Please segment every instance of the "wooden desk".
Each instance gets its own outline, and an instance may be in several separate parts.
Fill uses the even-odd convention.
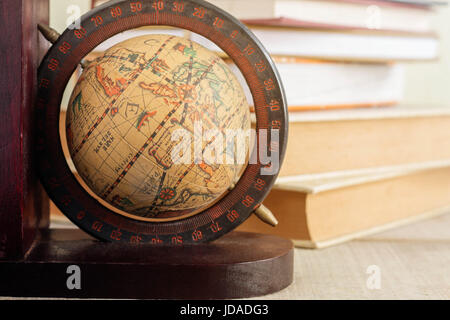
[[[255,299],[280,299],[284,300],[317,299],[450,299],[450,213],[445,215],[399,228],[390,231],[356,240],[340,245],[320,250],[296,249],[295,256],[295,281],[290,287],[278,293]],[[371,290],[367,286],[368,279],[371,275],[366,273],[369,266],[377,266],[381,276],[380,289]],[[65,225],[58,223],[58,228]]]
[[[422,221],[417,223],[322,250],[295,249],[295,279],[293,285],[282,291],[259,299],[416,299],[450,299],[450,213],[430,220]],[[381,276],[380,289],[370,290],[366,284],[371,274],[366,273],[369,266],[378,266]]]

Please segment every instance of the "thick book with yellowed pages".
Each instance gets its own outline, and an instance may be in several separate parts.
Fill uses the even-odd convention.
[[[290,113],[289,136],[285,159],[280,173],[280,177],[286,177],[337,172],[356,171],[384,167],[394,167],[427,162],[432,163],[450,160],[450,108],[441,107],[406,107],[400,107],[304,112]]]
[[[295,244],[300,247],[313,248],[323,248],[369,234],[377,232],[443,213],[450,213],[450,166],[424,170],[400,170],[388,172],[382,174],[376,173],[350,177],[291,181],[277,184],[263,204],[273,211],[279,221],[279,225],[274,228],[262,223],[255,217],[250,217],[248,221],[239,227],[238,230],[274,234],[293,239]]]

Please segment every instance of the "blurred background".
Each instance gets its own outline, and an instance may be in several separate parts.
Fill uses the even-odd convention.
[[[447,92],[450,79],[450,8],[446,5],[437,10],[432,19],[432,24],[433,28],[438,34],[440,41],[440,52],[438,60],[424,65],[418,64],[408,65],[406,69],[405,98],[406,102],[412,104],[439,104],[450,107],[450,96]]]

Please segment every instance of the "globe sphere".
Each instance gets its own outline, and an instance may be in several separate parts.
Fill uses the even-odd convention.
[[[147,35],[130,39],[113,46],[88,66],[82,73],[71,96],[67,111],[66,130],[69,150],[74,164],[80,177],[97,196],[124,213],[138,219],[157,219],[178,218],[201,211],[219,200],[238,180],[247,163],[238,159],[248,159],[248,148],[241,148],[227,139],[227,133],[244,132],[250,129],[250,118],[249,107],[242,87],[229,67],[219,56],[196,43],[187,39],[168,35]]]

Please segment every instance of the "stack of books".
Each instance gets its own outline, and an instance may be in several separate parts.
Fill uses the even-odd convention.
[[[303,0],[211,0],[210,2],[224,9],[245,22],[270,53],[279,70],[285,89],[290,111],[353,108],[397,105],[402,101],[404,82],[404,63],[434,60],[438,58],[439,40],[431,27],[431,20],[437,3],[425,1],[391,1],[345,0],[341,1]],[[194,40],[213,50],[220,52],[219,48],[199,35],[192,35]],[[252,95],[246,87],[249,100]]]
[[[276,234],[293,239],[297,246],[312,248],[321,248],[360,236],[450,211],[450,106],[402,106],[406,64],[433,61],[439,58],[439,38],[431,26],[433,16],[445,2],[441,1],[297,0],[210,0],[244,21],[268,50],[278,68],[286,91],[290,118],[290,130],[286,157],[275,187],[264,203],[279,218],[279,227],[271,228],[251,217],[239,230]],[[192,35],[192,39],[219,53],[220,49],[198,35]],[[244,79],[230,62],[247,91],[248,99],[252,101]]]
[[[342,111],[291,113],[289,139],[285,161],[276,184],[264,203],[277,217],[279,224],[276,228],[269,227],[252,217],[240,227],[241,231],[270,233],[293,239],[297,246],[312,248],[322,248],[364,235],[450,211],[450,108],[394,108],[359,109]]]

